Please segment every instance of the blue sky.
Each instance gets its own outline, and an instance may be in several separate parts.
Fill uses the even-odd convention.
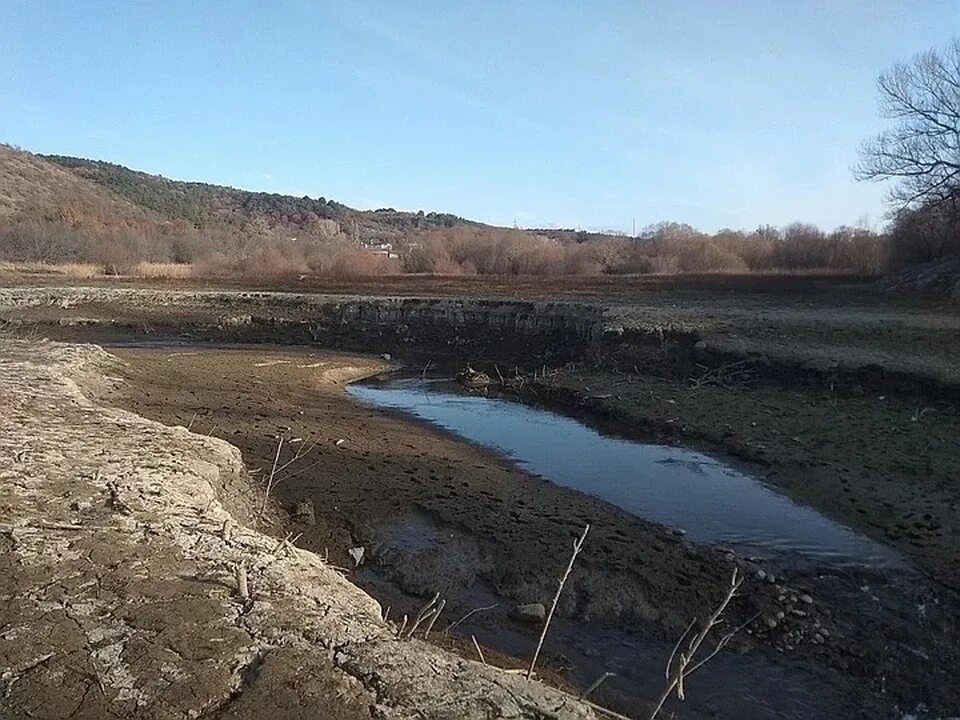
[[[859,143],[880,128],[874,91],[876,74],[897,60],[945,42],[960,29],[960,2],[935,0],[799,2],[484,0],[474,2],[397,0],[134,2],[1,0],[0,16],[0,139],[37,152],[70,154],[108,160],[175,178],[201,180],[260,190],[333,198],[355,206],[447,211],[497,224],[629,229],[664,220],[684,221],[707,230],[803,220],[825,225],[883,222],[882,186],[854,183],[850,173]]]

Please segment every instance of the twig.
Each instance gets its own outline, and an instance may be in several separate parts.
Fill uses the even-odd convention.
[[[589,522],[585,526],[582,534],[578,540],[574,540],[573,545],[573,550],[567,567],[563,575],[558,582],[558,587],[543,627],[537,646],[526,675],[527,680],[532,677],[535,667],[538,658],[564,586],[569,576],[575,561],[581,550],[586,537],[590,528]]]
[[[649,720],[654,720],[671,694],[676,691],[678,700],[684,700],[684,682],[686,678],[710,660],[727,645],[734,635],[755,619],[756,615],[745,623],[720,638],[712,650],[699,660],[694,661],[708,635],[713,628],[723,623],[721,617],[743,582],[743,577],[738,568],[734,568],[729,587],[723,598],[694,636],[690,640],[685,650],[680,652],[680,647],[696,625],[696,620],[692,621],[676,644],[666,664],[665,672],[667,683],[658,700],[648,717]]]
[[[430,617],[435,611],[432,609],[439,599],[441,593],[437,592],[428,603],[426,603],[419,611],[406,637],[412,637],[414,633],[421,623]]]
[[[424,639],[427,639],[434,626],[436,621],[442,612],[446,604],[446,599],[442,599],[438,604],[436,609],[429,622],[424,632]]]
[[[485,665],[488,665],[485,659],[481,649],[474,635],[471,635],[471,639],[479,657],[481,662]]]
[[[269,476],[265,493],[260,511],[261,516],[264,514],[274,479],[283,443],[283,436],[281,435],[278,441],[277,448],[271,471]]]
[[[491,610],[499,606],[499,603],[495,603],[488,606],[475,608],[466,613],[464,616],[448,625],[444,630],[445,634],[449,632],[453,629],[461,624],[474,614],[480,612]]]
[[[616,673],[606,671],[580,695],[579,699],[583,700],[595,690],[604,682],[609,678],[616,676]]]

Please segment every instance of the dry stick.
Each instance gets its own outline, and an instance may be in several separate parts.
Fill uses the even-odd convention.
[[[616,673],[606,671],[578,697],[583,700],[595,690],[610,677],[616,676]]]
[[[677,643],[667,662],[666,673],[668,681],[657,702],[647,720],[654,720],[670,695],[675,689],[679,700],[684,700],[683,682],[688,676],[701,667],[721,650],[739,630],[749,623],[752,619],[720,638],[713,650],[691,667],[690,666],[710,631],[720,623],[720,617],[743,582],[743,576],[739,573],[739,569],[735,567],[731,580],[730,585],[724,597],[708,618],[699,631],[690,641],[685,652],[680,652],[676,666],[671,672],[671,666],[683,641],[694,627],[696,621],[691,622]]]
[[[590,528],[589,522],[585,526],[582,534],[579,539],[573,542],[573,550],[566,570],[558,583],[558,587],[542,630],[537,646],[526,675],[527,680],[531,678],[539,655],[564,586],[572,569],[574,563],[581,550],[586,537]]]
[[[439,599],[441,593],[437,592],[428,603],[425,604],[419,611],[407,636],[411,637],[419,625],[430,616],[431,610]]]
[[[498,607],[500,603],[495,603],[488,606],[475,608],[466,613],[466,614],[456,621],[451,623],[445,628],[444,632],[448,633],[454,628],[458,626],[474,614],[480,612],[491,610]]]
[[[397,633],[398,638],[402,637],[404,631],[408,622],[408,617],[405,613],[402,617],[402,621],[399,629]]]
[[[283,443],[283,436],[281,435],[278,442],[275,458],[273,464],[268,480],[266,490],[260,512],[261,517],[264,514],[272,486]]]
[[[446,604],[446,599],[442,599],[438,604],[436,609],[427,626],[424,633],[424,639],[427,639],[434,626],[436,621],[442,612]]]
[[[477,652],[481,662],[485,665],[488,665],[485,659],[481,649],[474,635],[471,635],[472,642]]]

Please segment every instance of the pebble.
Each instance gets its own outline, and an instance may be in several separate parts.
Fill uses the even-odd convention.
[[[771,630],[776,628],[778,624],[777,620],[772,618],[767,618],[766,623],[769,629],[771,629]]]
[[[807,613],[804,611],[797,609],[791,609],[791,614],[797,617],[806,617]]]
[[[534,623],[540,623],[544,621],[546,616],[546,607],[541,603],[530,603],[532,604],[519,605],[511,612],[511,616],[522,621]]]
[[[765,571],[761,569],[757,571],[756,576],[758,580],[763,581],[764,581],[767,575]]]
[[[808,604],[812,604],[813,602],[813,598],[809,594],[805,594],[801,596],[800,595],[800,599],[803,603]]]

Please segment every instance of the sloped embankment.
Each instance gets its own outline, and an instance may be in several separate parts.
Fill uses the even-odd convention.
[[[312,553],[282,545],[253,527],[255,500],[237,449],[220,440],[161,425],[97,401],[114,359],[97,347],[3,340],[0,349],[0,448],[0,684],[0,713],[7,717],[56,718],[69,717],[220,718],[296,717],[367,718],[593,717],[590,710],[566,695],[485,666],[452,656],[418,641],[400,641],[380,618],[379,605]],[[238,597],[234,566],[242,562],[248,569],[250,599]]]

